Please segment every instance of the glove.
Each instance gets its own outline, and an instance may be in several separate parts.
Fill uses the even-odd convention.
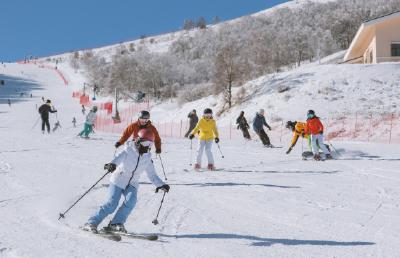
[[[156,149],[155,153],[156,151],[156,154],[161,154],[161,149]]]
[[[191,141],[194,137],[194,135],[193,134],[189,134],[189,139],[191,139]]]
[[[218,137],[215,138],[215,143],[219,143],[219,141],[220,141]]]
[[[116,142],[114,146],[116,147],[114,148],[117,148],[121,146],[122,145],[119,141],[117,142]]]
[[[323,133],[323,131],[321,131],[318,133],[322,135]]]
[[[292,147],[288,147],[290,148],[286,151],[286,154],[288,154],[292,151]]]
[[[158,193],[159,190],[163,190],[163,191],[168,193],[170,189],[170,186],[166,184],[165,184],[161,186],[156,188],[155,192]]]
[[[57,113],[57,110],[54,110],[55,113]]]
[[[271,127],[268,127],[269,131],[273,130],[271,128]]]
[[[106,170],[111,173],[116,170],[116,164],[110,163],[108,163],[104,165],[104,170]]]

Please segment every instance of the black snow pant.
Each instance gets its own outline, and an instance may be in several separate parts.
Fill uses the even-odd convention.
[[[258,132],[257,133],[264,146],[268,146],[271,145],[270,140],[268,136],[264,130],[265,129],[262,129]]]
[[[188,130],[185,134],[185,138],[188,138],[189,135],[194,128],[195,128],[196,124],[194,125],[190,125]]]
[[[245,128],[240,128],[243,134],[243,136],[245,139],[249,139],[250,141],[251,138],[249,133],[248,128],[244,127]]]
[[[42,118],[42,130],[44,133],[45,129],[45,125],[47,129],[47,132],[50,133],[50,126],[48,117],[46,120],[46,118]]]

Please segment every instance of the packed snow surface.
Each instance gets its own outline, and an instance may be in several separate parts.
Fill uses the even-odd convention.
[[[54,71],[31,65],[6,64],[0,68],[0,79],[5,79],[6,84],[0,87],[1,98],[12,98],[12,105],[0,104],[0,115],[2,123],[0,127],[0,256],[7,257],[294,257],[381,257],[400,257],[400,251],[397,245],[400,238],[400,206],[399,173],[400,157],[398,145],[373,144],[352,142],[332,142],[340,155],[336,154],[337,160],[318,162],[300,160],[301,140],[290,155],[285,154],[289,138],[282,139],[282,148],[266,149],[257,141],[224,141],[220,143],[225,158],[221,158],[217,148],[213,147],[217,167],[223,170],[212,172],[193,172],[189,166],[191,154],[190,141],[183,139],[163,139],[163,160],[171,190],[167,195],[160,215],[158,227],[152,224],[162,195],[154,193],[154,188],[144,175],[140,189],[138,204],[126,224],[127,229],[134,232],[159,234],[161,240],[154,242],[124,238],[117,243],[83,232],[78,229],[107,198],[108,178],[103,180],[62,219],[58,220],[59,215],[104,174],[103,165],[111,160],[115,150],[113,146],[119,135],[97,133],[87,140],[75,137],[81,128],[72,128],[72,117],[76,117],[79,124],[84,119],[78,103],[71,96],[72,89],[66,87]],[[50,114],[52,127],[58,119],[63,128],[49,135],[41,135],[36,106],[42,103],[41,96],[51,99],[58,113]],[[160,159],[154,159],[158,174],[163,178]],[[12,87],[18,88],[14,95]],[[22,99],[19,92],[24,92]]]

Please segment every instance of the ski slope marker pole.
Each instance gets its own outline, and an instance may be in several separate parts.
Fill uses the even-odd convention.
[[[73,202],[75,203],[71,205],[67,210],[62,213],[59,214],[59,216],[58,220],[62,219],[60,218],[65,218],[65,214],[69,212],[68,211],[72,209],[79,201],[95,187],[106,175],[110,173],[108,170],[101,178],[86,191],[83,195],[79,197],[77,201]]]
[[[168,181],[167,177],[166,176],[165,170],[162,159],[160,154],[158,154],[158,155],[160,159],[161,164],[164,176],[166,181]]]
[[[217,143],[218,148],[222,158],[224,158],[224,156],[221,150],[219,143]]]
[[[163,204],[166,192],[164,191],[162,199],[157,213],[156,218],[151,222],[155,225],[159,224],[158,219],[159,214]]]

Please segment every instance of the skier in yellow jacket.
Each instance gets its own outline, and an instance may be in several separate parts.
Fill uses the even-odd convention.
[[[194,168],[198,171],[201,167],[202,156],[204,149],[207,155],[208,163],[208,170],[215,170],[213,155],[211,151],[212,143],[213,139],[217,143],[219,142],[219,138],[218,131],[216,126],[216,122],[212,116],[212,111],[210,108],[206,108],[203,113],[203,117],[199,121],[196,126],[189,135],[189,139],[193,139],[195,134],[199,134],[199,142],[196,161]]]

